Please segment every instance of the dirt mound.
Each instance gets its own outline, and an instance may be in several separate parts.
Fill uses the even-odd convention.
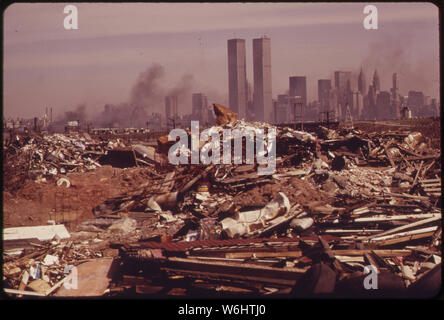
[[[92,209],[106,199],[135,189],[150,180],[150,170],[145,168],[134,168],[122,169],[105,166],[94,171],[83,173],[74,173],[62,176],[70,181],[70,187],[66,188],[65,183],[58,187],[56,183],[61,176],[44,182],[27,181],[23,188],[14,195],[7,192],[3,193],[3,221],[5,227],[24,226],[46,224],[48,220],[54,220],[58,223],[66,223],[70,227],[87,219],[93,218]]]

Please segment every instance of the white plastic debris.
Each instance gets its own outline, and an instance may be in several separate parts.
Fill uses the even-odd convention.
[[[292,220],[290,224],[290,226],[299,231],[307,230],[309,228],[314,224],[314,220],[312,218],[308,217],[309,218],[297,218]]]
[[[262,209],[238,213],[237,219],[227,218],[221,221],[223,229],[229,237],[234,238],[244,234],[253,232],[266,226],[267,222],[277,217],[286,213],[290,210],[290,202],[284,193],[279,192],[275,199],[269,203]]]
[[[57,186],[62,186],[64,183],[66,186],[66,188],[69,188],[71,184],[69,180],[66,178],[61,178],[57,180]]]
[[[51,255],[47,254],[49,255],[46,255],[43,261],[43,265],[48,266],[55,264],[59,264],[59,260],[58,256]]]
[[[52,240],[57,236],[62,239],[70,238],[70,235],[64,225],[46,225],[44,226],[38,226],[22,227],[8,228],[4,229],[3,233],[5,241],[10,240],[29,239],[36,238],[41,241]]]

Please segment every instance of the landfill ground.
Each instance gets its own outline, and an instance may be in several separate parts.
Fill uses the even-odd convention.
[[[258,164],[173,165],[168,162],[168,151],[172,144],[165,136],[95,134],[83,133],[13,135],[3,146],[3,286],[6,294],[15,299],[43,299],[59,297],[208,297],[213,298],[234,297],[411,298],[431,298],[439,292],[441,285],[442,212],[441,207],[441,136],[440,119],[413,119],[308,125],[276,125],[276,171],[271,175],[258,175]],[[212,129],[220,133],[223,128],[257,129],[274,128],[272,124],[243,122],[230,110],[214,104],[217,123]],[[367,278],[374,271],[368,267],[373,266],[377,278]]]

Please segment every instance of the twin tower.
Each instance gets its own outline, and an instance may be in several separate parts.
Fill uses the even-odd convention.
[[[253,96],[251,102],[246,74],[246,52],[245,39],[232,39],[228,40],[228,64],[229,108],[238,113],[239,119],[245,119],[251,121],[264,121],[268,119],[272,113],[272,94],[271,71],[271,42],[270,38],[264,37],[263,38],[253,39],[253,63],[254,83]]]

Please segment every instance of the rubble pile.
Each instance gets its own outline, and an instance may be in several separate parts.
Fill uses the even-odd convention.
[[[48,283],[50,287],[61,277],[61,270],[79,260],[103,256],[107,249],[116,249],[114,261],[117,270],[107,290],[106,295],[138,294],[143,295],[291,295],[298,296],[317,295],[382,297],[431,296],[439,291],[441,268],[441,154],[431,146],[430,141],[418,132],[366,132],[354,129],[333,130],[320,126],[313,132],[300,131],[287,127],[276,127],[263,123],[250,123],[238,119],[236,114],[220,105],[214,104],[217,124],[208,130],[221,136],[224,129],[276,131],[276,171],[271,175],[259,174],[258,169],[262,164],[233,160],[228,164],[173,165],[166,163],[169,141],[164,137],[159,138],[158,150],[141,145],[133,145],[130,150],[134,154],[135,164],[149,165],[154,177],[134,191],[109,198],[93,209],[94,218],[77,225],[76,233],[87,235],[88,239],[76,244],[72,240],[40,245],[35,252],[41,252],[29,259],[27,255],[8,261],[5,275],[10,287],[18,290],[24,269],[31,268],[30,262],[42,262],[48,254],[57,257],[60,267]],[[362,284],[372,265],[379,276],[379,290],[367,290]],[[231,138],[199,144],[199,150],[210,150],[215,144],[233,143]],[[94,251],[91,242],[107,244]],[[265,144],[264,155],[271,151],[269,139]],[[180,150],[190,157],[191,150],[184,146]],[[79,152],[87,166],[94,165]],[[93,151],[92,146],[83,141],[86,149]],[[69,246],[71,257],[65,252]],[[246,142],[242,147],[244,156]]]
[[[87,133],[72,133],[65,135],[56,133],[42,136],[37,135],[20,137],[16,135],[3,149],[4,160],[3,169],[5,180],[4,188],[8,191],[14,191],[20,189],[26,181],[30,179],[39,182],[43,182],[64,176],[70,173],[80,173],[93,170],[104,165],[110,165],[123,168],[133,166],[153,166],[157,163],[166,163],[165,159],[159,156],[154,149],[143,145],[126,146],[119,138],[111,140],[95,140]]]
[[[7,183],[5,184],[5,188],[10,190],[19,188],[24,182],[28,178],[40,181],[44,181],[52,176],[74,172],[83,172],[94,169],[101,166],[97,161],[98,156],[104,153],[104,149],[105,143],[98,143],[94,141],[86,134],[82,136],[72,134],[68,136],[61,134],[52,134],[54,135],[20,137],[17,135],[13,141],[4,147],[3,153],[4,157],[4,172]]]

